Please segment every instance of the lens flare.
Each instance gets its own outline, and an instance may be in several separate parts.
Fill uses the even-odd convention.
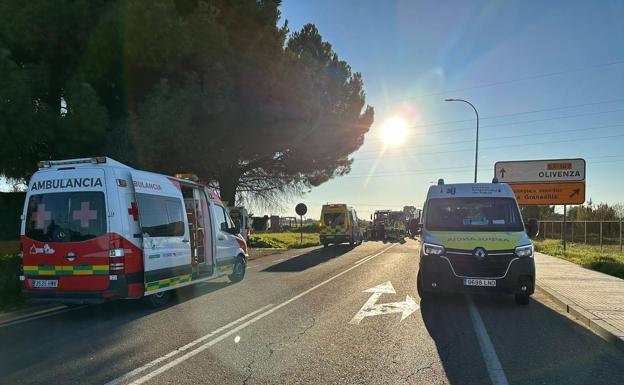
[[[405,142],[407,136],[408,126],[407,122],[403,118],[396,116],[398,117],[393,117],[387,120],[382,127],[382,137],[385,145],[390,146],[396,146],[400,145]]]

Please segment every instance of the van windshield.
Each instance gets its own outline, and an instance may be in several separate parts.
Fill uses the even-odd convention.
[[[107,228],[105,210],[105,200],[103,192],[64,192],[62,193],[55,193],[31,195],[28,204],[25,229],[25,235],[34,240],[42,242],[76,242],[88,240],[105,234]]]
[[[345,224],[345,213],[343,212],[341,213],[325,213],[323,217],[324,224],[328,226],[334,227],[337,226],[341,226]]]
[[[450,198],[448,199],[431,199],[428,203],[425,227],[429,230],[434,231],[524,231],[524,226],[515,200],[510,198]]]

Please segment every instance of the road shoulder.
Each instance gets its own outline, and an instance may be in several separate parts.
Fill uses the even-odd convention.
[[[537,273],[536,286],[553,300],[561,309],[577,319],[596,334],[624,351],[624,280],[584,268],[559,258],[536,252],[536,267]]]

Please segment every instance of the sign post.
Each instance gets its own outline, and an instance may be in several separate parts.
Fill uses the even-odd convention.
[[[304,243],[303,242],[303,232],[302,228],[303,224],[303,217],[307,212],[307,207],[304,203],[300,203],[296,205],[295,209],[296,213],[300,216],[300,244]]]
[[[585,203],[585,187],[586,163],[584,159],[576,158],[572,159],[531,160],[523,161],[500,161],[495,164],[495,176],[500,182],[509,184],[516,196],[519,205],[564,205],[564,210],[562,228],[562,237],[564,251],[567,246],[566,228],[567,220],[567,205],[576,205]]]

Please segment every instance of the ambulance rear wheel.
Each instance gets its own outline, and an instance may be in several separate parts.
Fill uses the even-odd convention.
[[[236,283],[242,281],[245,275],[246,269],[246,264],[244,258],[241,257],[237,258],[237,259],[233,269],[233,273],[228,276],[229,280],[233,283]]]
[[[146,296],[144,298],[147,305],[153,308],[157,308],[163,306],[170,300],[172,295],[170,289],[169,291],[165,291]]]

